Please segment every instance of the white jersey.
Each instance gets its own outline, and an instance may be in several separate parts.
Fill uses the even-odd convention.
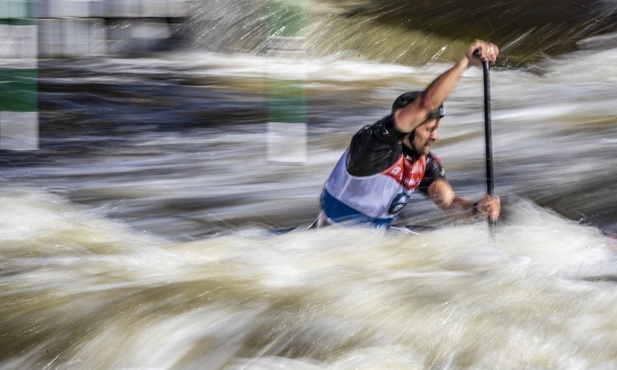
[[[375,226],[387,227],[393,220],[397,212],[402,209],[413,192],[419,185],[424,176],[426,168],[426,157],[422,156],[414,160],[410,160],[403,153],[393,165],[377,174],[366,176],[353,176],[346,170],[346,162],[348,151],[346,151],[336,165],[326,182],[321,197],[321,203],[322,209],[329,222],[344,222],[367,223]]]

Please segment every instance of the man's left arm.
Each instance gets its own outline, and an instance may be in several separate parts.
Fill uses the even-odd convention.
[[[427,195],[432,202],[442,210],[450,217],[454,219],[467,219],[484,218],[489,217],[492,221],[496,221],[499,217],[500,213],[500,199],[497,195],[492,197],[486,194],[476,202],[457,196],[454,191],[450,183],[444,178],[439,178],[432,182],[427,191]]]

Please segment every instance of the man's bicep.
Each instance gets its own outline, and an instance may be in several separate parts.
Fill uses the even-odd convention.
[[[422,96],[416,98],[406,106],[397,110],[392,114],[395,127],[402,132],[408,133],[412,131],[423,123],[427,117],[430,111],[426,109],[425,105],[422,104]]]

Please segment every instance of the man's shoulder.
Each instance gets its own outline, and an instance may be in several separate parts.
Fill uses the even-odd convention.
[[[401,155],[401,134],[393,128],[391,116],[387,116],[373,124],[362,127],[353,137],[350,144],[347,163],[347,168],[350,174],[360,176],[364,176],[377,173],[389,167]]]
[[[400,141],[404,134],[397,130],[393,122],[392,116],[388,115],[380,119],[374,123],[363,126],[353,137],[351,141],[356,141],[361,140],[363,145],[371,145],[371,141],[375,141],[378,146],[385,144],[392,145]]]
[[[442,164],[440,159],[439,158],[435,153],[431,152],[429,152],[426,156],[426,166],[428,171],[431,172],[433,176],[440,177],[444,177],[445,175],[445,171]]]
[[[434,153],[433,152],[429,152],[426,156],[427,160],[427,162],[430,161],[436,162],[437,164],[441,166],[441,161],[438,156]]]

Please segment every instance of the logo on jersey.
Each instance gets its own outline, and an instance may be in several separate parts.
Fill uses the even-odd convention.
[[[397,213],[407,204],[407,200],[408,198],[405,193],[398,193],[392,201],[390,206],[388,210],[388,213],[393,214]]]

